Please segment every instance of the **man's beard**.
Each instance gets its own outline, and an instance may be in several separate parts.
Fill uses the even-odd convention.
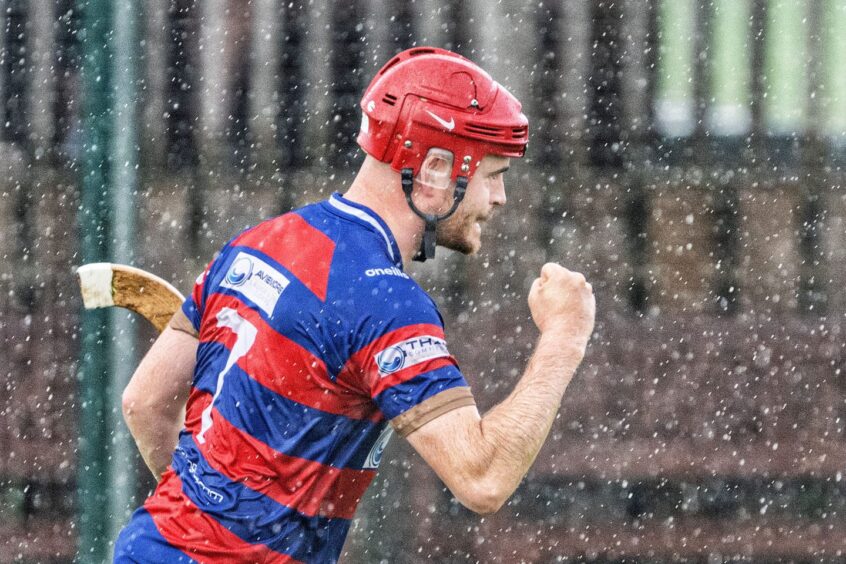
[[[461,253],[467,255],[474,254],[477,250],[468,238],[467,233],[472,229],[475,222],[474,218],[463,216],[448,218],[448,220],[437,223],[436,240],[438,245]]]

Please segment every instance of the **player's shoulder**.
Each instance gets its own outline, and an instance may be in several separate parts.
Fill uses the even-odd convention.
[[[356,257],[346,256],[340,257],[337,268],[333,270],[333,289],[332,296],[333,306],[339,311],[341,316],[358,326],[372,324],[383,326],[385,331],[411,324],[429,324],[442,325],[442,319],[435,303],[424,289],[407,273],[384,257],[374,253]]]
[[[262,248],[272,248],[272,242],[283,241],[289,243],[283,246],[289,251],[293,245],[302,251],[310,250],[322,253],[328,257],[340,256],[345,254],[354,257],[384,254],[384,246],[381,240],[375,237],[372,231],[353,219],[333,212],[326,200],[304,206],[281,215],[266,220],[244,231],[233,241],[234,245],[256,246],[259,242]]]
[[[253,246],[268,247],[273,241],[281,238],[287,241],[295,241],[300,240],[306,243],[310,238],[328,239],[328,233],[320,227],[320,222],[314,222],[315,214],[310,212],[316,205],[312,204],[308,206],[266,219],[255,225],[245,229],[230,242],[231,246]]]
[[[243,231],[231,240],[224,248],[224,252],[228,252],[233,257],[243,252],[273,261],[277,264],[293,268],[295,274],[313,267],[325,272],[337,249],[337,242],[332,232],[320,219],[319,214],[312,213],[317,204],[312,204],[265,220]]]

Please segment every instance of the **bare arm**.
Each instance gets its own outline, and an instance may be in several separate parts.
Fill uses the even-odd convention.
[[[582,359],[593,326],[595,305],[591,287],[580,274],[572,273],[557,265],[546,265],[530,291],[529,301],[533,316],[541,332],[535,351],[521,379],[506,399],[481,417],[475,407],[463,407],[447,413],[426,424],[408,436],[409,441],[462,503],[469,508],[480,513],[495,512],[510,497],[532,464],[547,436],[557,413],[565,390]]]
[[[155,342],[133,375],[122,396],[122,406],[124,417],[145,462],[158,481],[169,464],[178,440],[178,434],[183,425],[184,410],[188,397],[194,369],[198,344],[197,338],[186,333],[167,327]]]

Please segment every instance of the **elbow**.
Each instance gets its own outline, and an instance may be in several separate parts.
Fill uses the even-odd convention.
[[[140,417],[143,417],[144,413],[148,408],[142,398],[129,386],[124,391],[121,398],[121,406],[124,419],[128,426],[132,427],[132,423]]]
[[[489,515],[497,512],[505,503],[509,498],[512,491],[505,488],[500,484],[489,482],[483,481],[475,481],[460,492],[453,492],[458,500],[468,509],[480,515]]]
[[[481,499],[462,501],[462,504],[468,509],[481,516],[491,515],[497,512],[501,508],[504,503],[505,499],[485,498],[487,499]]]
[[[129,423],[135,411],[136,400],[134,396],[127,387],[122,394],[121,403],[122,413],[125,421]]]

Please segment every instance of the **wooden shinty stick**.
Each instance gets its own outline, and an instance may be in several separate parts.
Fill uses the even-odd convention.
[[[110,263],[91,263],[79,267],[77,271],[84,307],[90,309],[115,306],[125,308],[139,314],[150,322],[160,332],[164,330],[171,318],[182,305],[184,297],[174,286],[157,276],[141,269],[125,265]]]

